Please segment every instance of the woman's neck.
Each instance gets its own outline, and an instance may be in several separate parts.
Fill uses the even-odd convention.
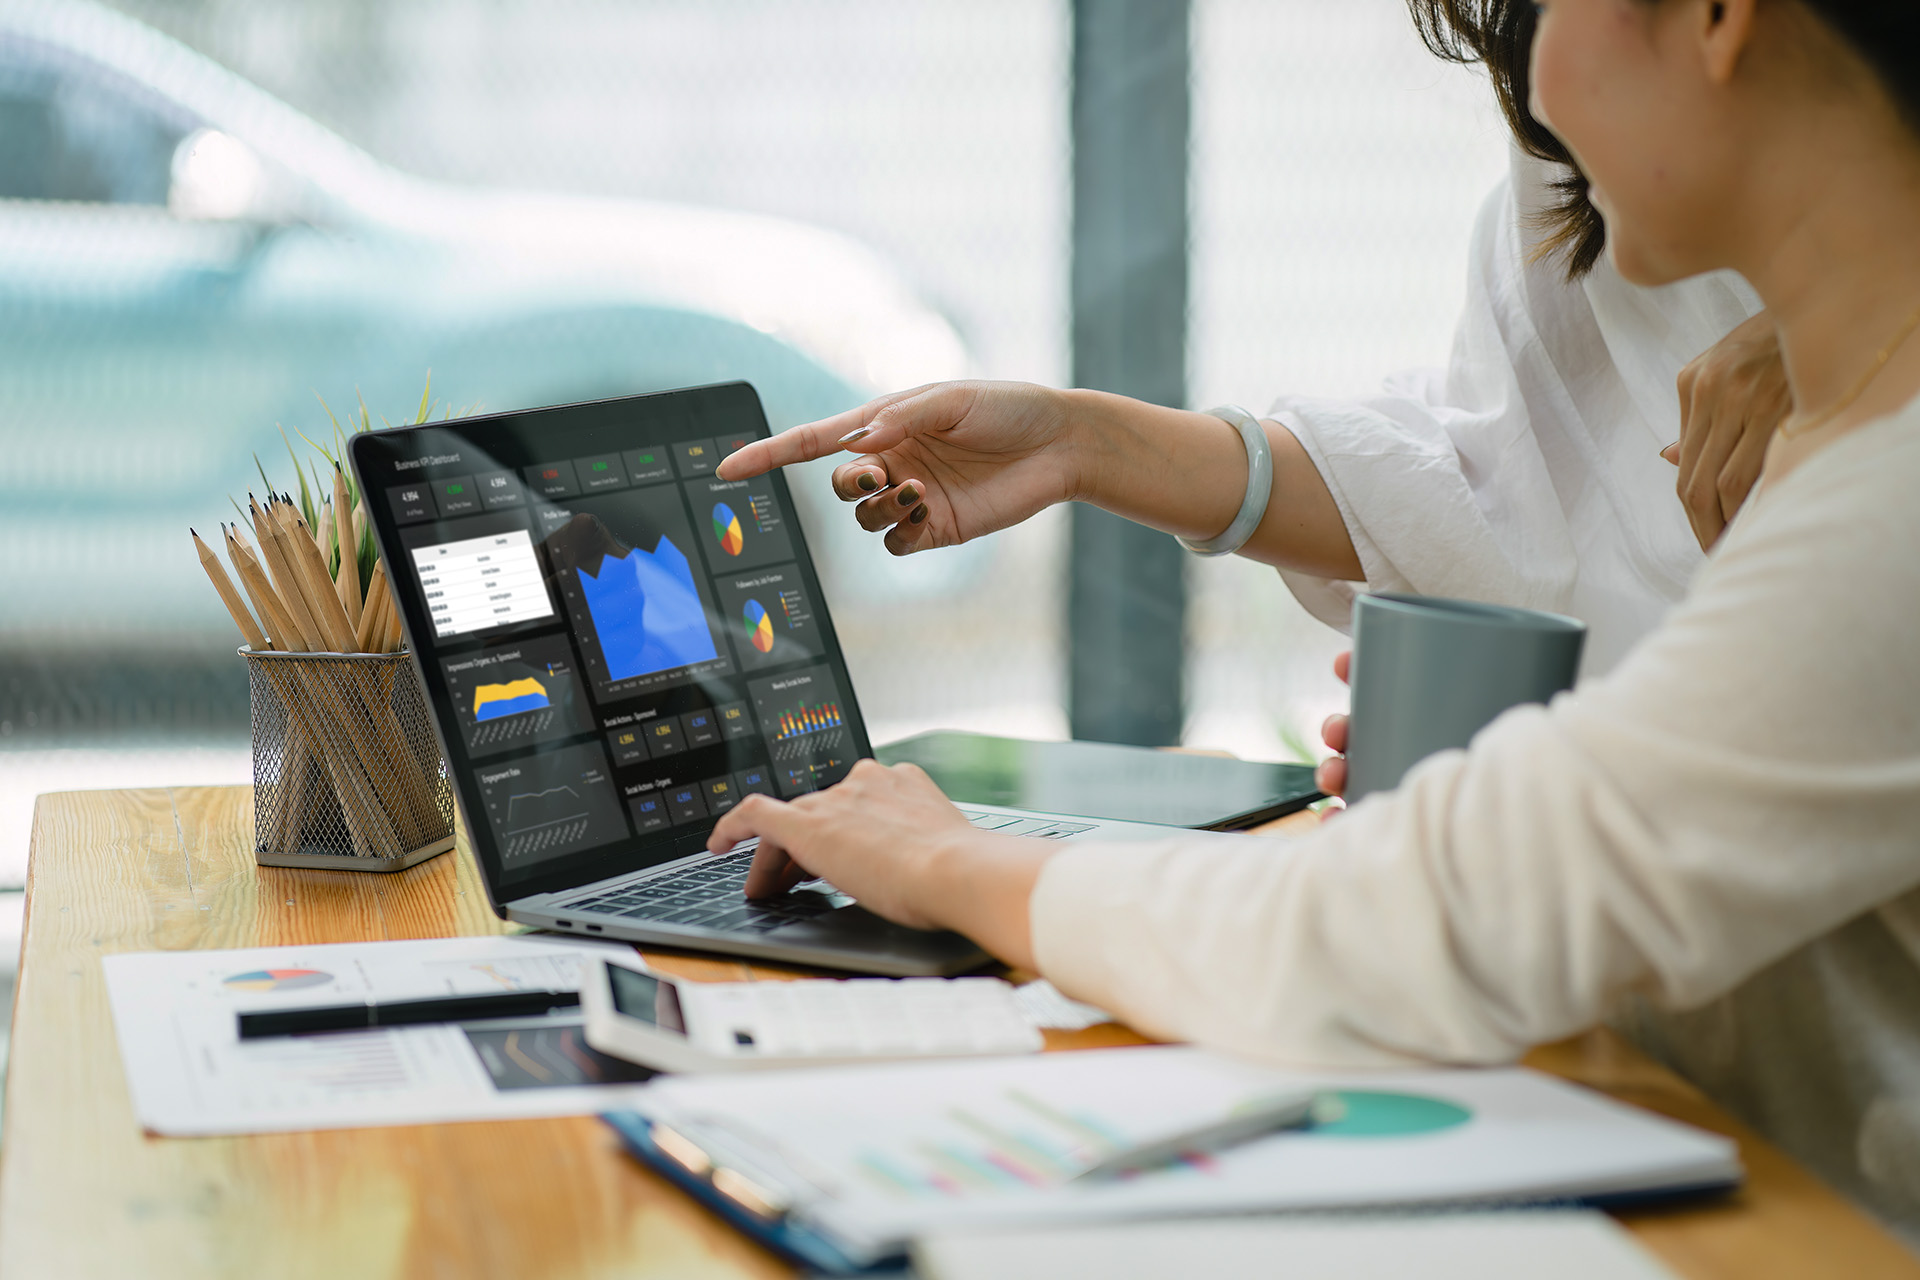
[[[1778,214],[1750,242],[1740,268],[1765,301],[1776,324],[1795,408],[1788,430],[1801,427],[1807,434],[1777,439],[1782,465],[1858,425],[1897,410],[1920,393],[1920,334],[1909,334],[1881,367],[1876,359],[1920,307],[1920,143],[1899,123],[1862,135],[1856,115],[1853,134],[1799,147],[1803,163],[1776,166],[1767,180],[1769,202]]]

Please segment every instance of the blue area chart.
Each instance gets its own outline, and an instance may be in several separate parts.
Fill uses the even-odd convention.
[[[719,657],[686,556],[664,535],[652,554],[636,547],[623,558],[604,557],[597,576],[580,568],[577,575],[611,680],[620,680],[686,666]]]

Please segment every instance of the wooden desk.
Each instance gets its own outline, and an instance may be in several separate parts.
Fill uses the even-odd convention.
[[[37,805],[0,1162],[0,1277],[324,1277],[733,1278],[790,1276],[790,1270],[622,1155],[610,1132],[590,1118],[197,1139],[149,1139],[133,1121],[99,960],[115,952],[502,933],[465,850],[393,876],[256,868],[250,855],[251,795],[245,787],[45,795]],[[1736,1197],[1699,1207],[1625,1216],[1628,1226],[1683,1277],[1718,1280],[1821,1276],[1920,1278],[1920,1265],[1890,1237],[1774,1150],[1725,1118],[1691,1088],[1614,1038],[1600,1033],[1536,1052],[1533,1064],[1740,1140],[1751,1181]],[[733,978],[771,972],[716,958],[653,957],[687,978]],[[1055,1049],[1139,1042],[1133,1034],[1111,1026],[1049,1037]]]

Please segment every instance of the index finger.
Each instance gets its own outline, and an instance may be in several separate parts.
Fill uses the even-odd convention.
[[[706,845],[710,853],[725,853],[746,840],[757,837],[783,845],[789,842],[784,837],[793,833],[798,816],[791,805],[764,794],[749,794],[738,804],[726,812],[716,824]]]
[[[878,398],[858,407],[824,419],[794,427],[766,439],[750,442],[721,461],[714,474],[721,480],[734,481],[756,477],[774,469],[831,455],[844,450],[843,437],[869,424],[878,413],[898,401],[917,394],[925,388],[915,388]]]

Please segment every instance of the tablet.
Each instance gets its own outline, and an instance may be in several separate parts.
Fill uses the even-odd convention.
[[[933,731],[876,748],[875,757],[885,764],[911,762],[925,769],[952,801],[990,804],[1059,814],[1216,830],[1243,830],[1297,811],[1324,797],[1314,783],[1313,766],[1254,762],[1232,758],[1087,741],[1046,742],[951,731]]]

